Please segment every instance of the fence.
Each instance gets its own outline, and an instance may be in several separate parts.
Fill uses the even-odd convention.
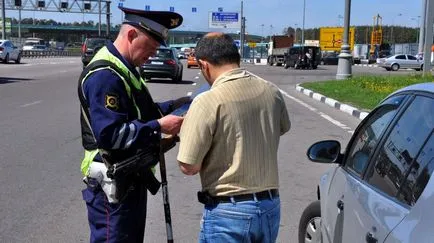
[[[80,56],[81,54],[79,50],[31,50],[23,50],[21,53],[21,57],[24,58],[35,58],[54,57],[61,57],[76,56]]]

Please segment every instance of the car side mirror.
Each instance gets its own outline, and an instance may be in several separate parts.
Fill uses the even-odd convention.
[[[325,163],[340,163],[340,158],[342,157],[340,152],[341,148],[341,144],[337,141],[333,140],[324,140],[326,141],[321,141],[314,144],[310,146],[310,147],[307,151],[307,156],[310,160],[314,162]]]

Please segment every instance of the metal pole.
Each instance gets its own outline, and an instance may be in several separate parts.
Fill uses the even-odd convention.
[[[98,16],[99,14],[99,21],[98,32],[98,36],[101,37],[101,0],[98,0],[98,5],[99,11]]]
[[[418,53],[422,53],[424,48],[425,24],[426,20],[427,2],[429,0],[422,0],[423,2],[422,14],[421,17],[423,18],[420,26],[419,27],[419,38]]]
[[[305,24],[305,18],[306,4],[306,0],[304,0],[303,5],[303,16],[302,31],[302,36],[301,45],[304,46],[305,38],[304,40],[305,36],[304,38]]]
[[[106,24],[107,22],[106,31],[106,35],[108,39],[110,36],[110,8],[111,1],[106,1]]]
[[[5,0],[1,0],[2,4],[2,39],[6,39],[6,19],[5,15],[6,17],[5,8]]]
[[[295,32],[294,39],[294,43],[297,43],[297,32],[298,24],[295,24]]]
[[[167,178],[166,171],[165,158],[164,153],[162,150],[160,153],[160,168],[161,182],[163,199],[165,218],[166,225],[167,241],[169,243],[173,243],[173,235],[171,217],[169,200],[168,191]]]
[[[340,80],[347,79],[352,77],[352,56],[350,52],[350,47],[348,42],[349,38],[350,15],[351,9],[351,0],[345,0],[344,26],[343,41],[343,43],[341,47],[341,52],[339,56],[338,66],[337,71],[336,79]]]
[[[245,58],[244,57],[244,25],[243,8],[243,0],[241,0],[241,21],[240,38],[240,49],[241,59]]]
[[[19,6],[19,14],[18,29],[18,36],[20,45],[22,44],[21,35],[21,8],[23,7]]]
[[[425,38],[424,53],[423,76],[425,76],[431,73],[431,49],[433,42],[433,35],[434,13],[434,0],[429,0],[427,3],[426,20],[425,27]]]

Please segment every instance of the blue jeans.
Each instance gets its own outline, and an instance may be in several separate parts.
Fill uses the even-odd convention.
[[[262,242],[267,243],[275,242],[278,234],[280,221],[280,198],[276,197],[272,199],[266,199],[258,201],[246,201],[230,203],[222,203],[215,205],[205,205],[201,222],[201,228],[199,238],[199,242],[204,243],[219,243],[223,242],[228,243]]]

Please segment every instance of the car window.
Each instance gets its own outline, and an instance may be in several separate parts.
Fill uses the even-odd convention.
[[[410,105],[394,126],[386,141],[379,152],[374,165],[370,170],[366,178],[368,183],[385,193],[393,197],[397,196],[398,192],[401,191],[401,197],[397,198],[404,202],[413,201],[409,197],[411,183],[406,186],[400,186],[405,184],[407,174],[412,171],[411,164],[418,168],[413,161],[417,156],[423,145],[427,140],[434,127],[434,120],[432,112],[425,112],[434,110],[434,103],[432,98],[419,96]]]
[[[396,59],[404,59],[405,60],[406,59],[405,55],[399,55],[394,58]]]
[[[173,57],[172,50],[168,49],[157,49],[155,57],[166,58],[171,58]]]
[[[106,40],[104,39],[88,39],[87,46],[88,47],[100,46],[104,46],[106,44]]]
[[[411,55],[407,55],[407,58],[410,60],[417,60],[417,58]]]
[[[373,111],[373,113],[357,132],[354,137],[345,162],[345,167],[360,177],[364,172],[367,167],[370,156],[372,155],[383,133],[396,113],[405,96],[400,96],[392,97],[382,103],[380,107]]]

